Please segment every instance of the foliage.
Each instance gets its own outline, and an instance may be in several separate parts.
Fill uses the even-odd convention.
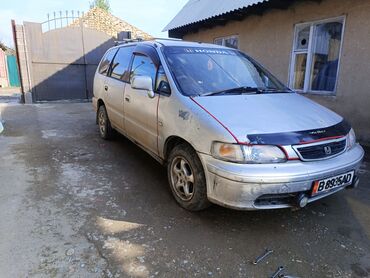
[[[97,7],[109,12],[110,10],[110,5],[109,0],[92,0],[94,1],[90,2],[90,8],[92,8]]]
[[[8,50],[7,49],[7,48],[4,43],[3,44],[1,40],[0,42],[0,49],[2,49],[4,51]]]

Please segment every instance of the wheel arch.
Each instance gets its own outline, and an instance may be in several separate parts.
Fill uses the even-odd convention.
[[[105,105],[104,101],[100,98],[99,100],[98,98],[96,110],[97,111],[96,116],[96,124],[98,124],[98,113],[99,109],[101,106],[105,106]]]
[[[191,211],[197,211],[202,210],[212,205],[208,199],[208,189],[207,174],[205,170],[204,164],[199,154],[190,142],[178,136],[171,136],[166,139],[164,147],[164,151],[165,157],[164,159],[167,170],[168,180],[173,195],[176,201],[184,208]],[[192,174],[196,177],[195,181],[201,182],[196,186],[196,193],[190,200],[185,200],[181,199],[178,194],[172,179],[171,175],[173,164],[169,160],[169,158],[175,158],[179,157],[170,155],[172,149],[181,144],[185,144],[184,149],[180,148],[179,150],[185,152],[184,156],[188,163],[193,165],[194,167],[189,166],[193,170]],[[193,181],[193,187],[194,185],[194,179]]]
[[[163,150],[164,161],[166,162],[171,151],[174,147],[180,144],[186,144],[193,148],[196,152],[196,150],[193,145],[183,138],[179,136],[173,135],[171,136],[170,136],[166,139]]]

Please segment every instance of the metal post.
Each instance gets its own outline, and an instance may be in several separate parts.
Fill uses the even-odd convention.
[[[54,13],[54,27],[56,30],[56,12],[54,11],[53,15]]]
[[[88,94],[88,90],[87,73],[87,65],[85,49],[84,36],[84,26],[82,21],[80,24],[81,31],[82,45],[83,51],[84,67],[85,81],[85,85],[86,99],[90,98],[89,97]]]

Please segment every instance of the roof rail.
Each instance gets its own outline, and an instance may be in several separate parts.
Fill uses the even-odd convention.
[[[138,38],[134,39],[126,39],[114,41],[115,43],[115,45],[124,44],[135,42],[140,42],[145,41],[141,38]]]
[[[155,40],[161,40],[176,41],[182,41],[182,39],[174,38],[162,38],[156,37],[152,39]]]
[[[141,38],[137,38],[135,39],[126,39],[118,40],[114,41],[116,46],[121,44],[125,44],[135,42],[140,42],[147,41]],[[154,37],[156,38],[152,38],[149,40],[159,40],[176,41],[182,41],[182,39],[172,38],[160,38]]]

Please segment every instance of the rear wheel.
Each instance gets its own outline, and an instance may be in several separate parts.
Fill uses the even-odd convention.
[[[194,149],[190,146],[186,144],[182,144],[173,148],[169,156],[167,167],[168,178],[171,190],[176,201],[184,208],[191,211],[197,211],[202,210],[210,206],[210,203],[207,198],[206,181],[203,168],[198,156]]]
[[[101,105],[98,110],[98,114],[97,116],[98,120],[99,132],[101,137],[106,140],[113,138],[114,132],[113,128],[111,126],[106,109],[104,105]]]

